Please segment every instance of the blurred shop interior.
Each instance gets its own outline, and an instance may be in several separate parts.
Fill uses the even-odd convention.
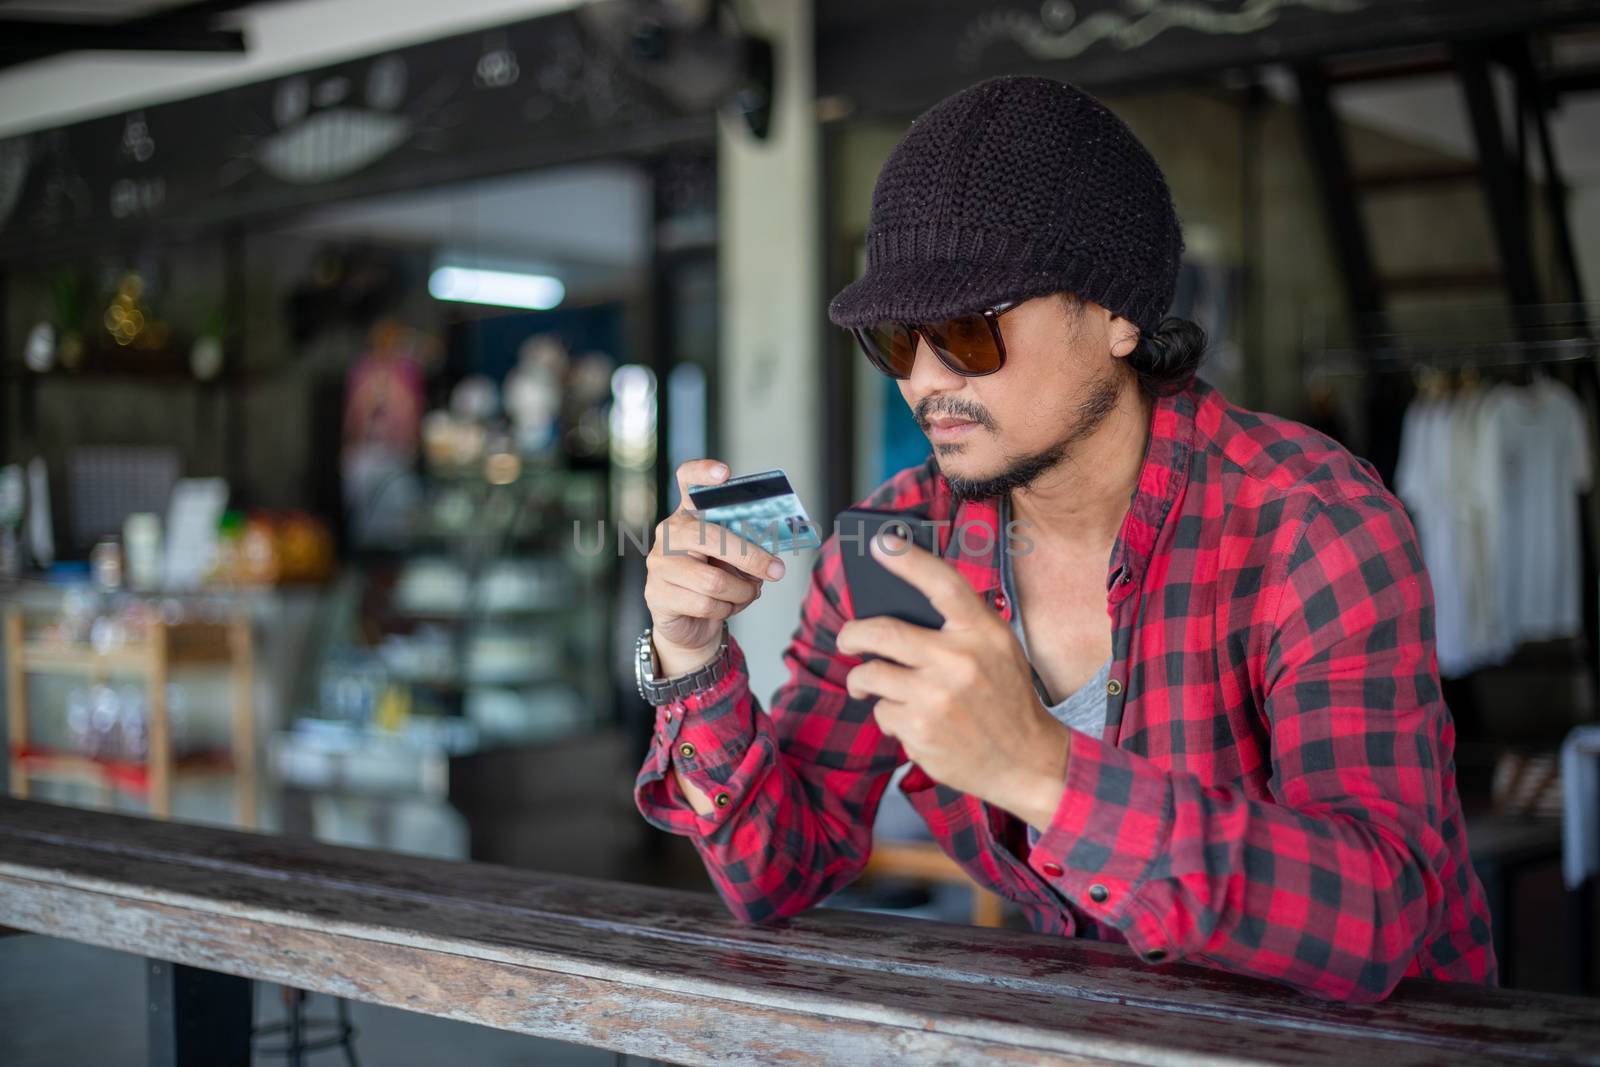
[[[645,624],[641,540],[677,502],[671,471],[686,458],[720,456],[740,473],[782,466],[822,522],[928,451],[901,398],[824,320],[826,298],[860,271],[873,179],[910,118],[948,93],[995,73],[1051,73],[1099,93],[1153,151],[1171,183],[1188,244],[1174,314],[1200,322],[1212,339],[1205,376],[1239,403],[1307,421],[1370,459],[1413,512],[1436,588],[1441,672],[1459,733],[1456,760],[1509,985],[1593,991],[1593,871],[1562,869],[1574,782],[1594,790],[1600,661],[1600,528],[1595,510],[1596,312],[1600,307],[1600,12],[1570,4],[1403,1],[1410,18],[1386,18],[1378,5],[1202,5],[1208,16],[1157,29],[1140,21],[1183,3],[646,2],[400,5],[386,37],[379,3],[0,2],[0,21],[149,35],[148,52],[60,52],[56,31],[0,47],[0,580],[5,584],[6,782],[11,794],[598,877],[708,887],[691,847],[643,824],[630,793],[652,718],[632,687],[632,641]],[[839,904],[1003,925],[1005,908],[929,858],[915,818],[891,788],[880,816],[881,857]],[[763,700],[777,683],[800,592],[794,587],[738,624]],[[159,50],[159,34],[203,25],[243,34],[244,50],[202,60]],[[327,36],[313,57],[250,56],[250,47]],[[60,96],[72,81],[86,83],[75,111]]]
[[[580,54],[523,82],[512,34],[474,35],[466,83],[438,71],[456,56],[427,45],[318,73],[289,76],[195,114],[193,130],[215,121],[216,157],[202,158],[154,111],[117,123],[118,150],[138,175],[119,184],[110,211],[146,221],[112,236],[79,232],[97,176],[74,170],[73,147],[45,138],[9,142],[31,174],[43,171],[46,228],[64,234],[5,271],[7,363],[7,631],[11,791],[71,798],[405,851],[617,875],[645,837],[621,772],[641,721],[627,653],[642,622],[642,559],[616,551],[621,527],[648,545],[662,470],[708,451],[717,320],[715,157],[706,119],[642,149],[606,135],[604,118],[629,102],[590,100]],[[580,155],[505,167],[498,130],[472,128],[507,105],[536,125],[585,126],[596,142]],[[218,186],[201,219],[153,224],[185,182]],[[682,417],[663,441],[656,394],[670,389]],[[558,55],[577,27],[534,28]],[[412,183],[419,164],[455,177]],[[416,153],[385,174],[402,145]],[[239,212],[231,195],[268,207]]]

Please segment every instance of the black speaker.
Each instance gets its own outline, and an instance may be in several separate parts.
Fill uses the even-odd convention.
[[[577,9],[578,16],[590,36],[631,74],[658,91],[676,107],[686,112],[725,109],[740,119],[753,136],[763,140],[769,133],[774,91],[773,49],[770,42],[741,31],[730,5],[710,0],[595,0]]]

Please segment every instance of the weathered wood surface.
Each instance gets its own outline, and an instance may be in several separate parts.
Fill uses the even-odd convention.
[[[1408,981],[1383,1005],[1331,1005],[1277,987],[1182,963],[1151,968],[1121,946],[822,910],[769,928],[737,925],[712,897],[483,865],[452,863],[0,798],[0,924],[196,966],[505,1029],[683,1063],[766,1065],[779,1062],[1004,1064],[1135,1063],[1263,1064],[1566,1062],[1600,1064],[1600,1002],[1581,999]]]

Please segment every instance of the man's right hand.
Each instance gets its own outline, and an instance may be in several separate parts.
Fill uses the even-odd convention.
[[[678,677],[710,662],[720,642],[723,623],[758,598],[765,583],[782,577],[785,567],[779,558],[717,525],[707,522],[693,511],[687,486],[717,484],[729,477],[727,466],[706,458],[685,462],[675,471],[681,499],[678,509],[655,528],[655,539],[647,560],[646,600],[652,619],[652,634],[661,678]]]

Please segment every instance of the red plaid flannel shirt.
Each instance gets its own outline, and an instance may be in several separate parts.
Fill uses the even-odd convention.
[[[1493,985],[1496,967],[1484,894],[1470,863],[1454,772],[1454,727],[1438,686],[1431,587],[1408,516],[1369,466],[1307,427],[1234,407],[1203,383],[1155,403],[1148,450],[1107,574],[1113,645],[1104,739],[1075,733],[1058,809],[1031,850],[1019,819],[911,768],[900,785],[942,846],[974,879],[1019,905],[1037,931],[1128,943],[1148,964],[1179,958],[1286,983],[1323,999],[1378,1000],[1407,975]],[[735,641],[732,671],[714,687],[658,710],[654,738],[636,783],[636,803],[650,823],[693,840],[728,907],[746,921],[768,921],[807,909],[857,878],[868,858],[878,801],[905,752],[877,728],[870,703],[849,698],[844,677],[860,659],[837,652],[834,635],[853,614],[836,536],[823,544],[785,661],[791,674],[763,712]],[[932,459],[890,480],[862,505],[916,511],[941,521],[944,556],[1003,617],[1012,610],[1000,592],[998,500],[955,504]],[[715,800],[711,815],[695,814],[669,772],[674,765]]]

